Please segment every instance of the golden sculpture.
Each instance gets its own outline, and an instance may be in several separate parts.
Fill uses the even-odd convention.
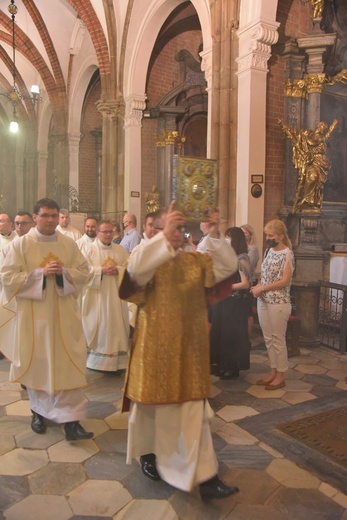
[[[326,144],[332,132],[339,122],[335,119],[329,128],[325,122],[319,122],[315,130],[301,130],[287,126],[280,118],[279,123],[287,136],[291,141],[292,145],[293,161],[294,167],[298,169],[298,182],[293,209],[293,214],[300,210],[307,210],[320,211],[322,206],[323,198],[323,188],[332,162],[326,156]]]
[[[158,190],[156,186],[153,186],[151,192],[146,192],[145,196],[145,200],[147,213],[151,213],[156,211],[160,209],[160,195]]]
[[[325,0],[311,0],[311,4],[312,4],[314,10],[313,13],[313,17],[314,19],[318,19],[322,18],[322,16],[324,5]]]

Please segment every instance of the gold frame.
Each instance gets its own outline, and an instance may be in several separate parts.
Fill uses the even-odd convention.
[[[217,208],[218,186],[218,180],[217,161],[210,159],[203,159],[195,157],[175,156],[173,161],[172,198],[176,201],[175,208],[184,214],[187,221],[196,222],[206,221],[211,213]]]

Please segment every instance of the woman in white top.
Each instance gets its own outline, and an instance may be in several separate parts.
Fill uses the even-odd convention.
[[[271,371],[265,378],[257,381],[257,385],[264,385],[266,390],[275,390],[285,386],[284,374],[288,367],[288,360],[286,344],[286,335],[287,323],[291,312],[290,289],[294,267],[294,258],[286,227],[282,221],[277,219],[269,221],[264,229],[268,248],[265,253],[261,269],[261,282],[251,288],[252,294],[258,299],[257,306],[258,315],[269,357]]]

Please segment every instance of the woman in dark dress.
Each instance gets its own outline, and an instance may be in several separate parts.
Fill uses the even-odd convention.
[[[248,329],[248,296],[250,284],[250,263],[247,251],[247,243],[242,229],[237,227],[231,227],[226,232],[226,241],[230,239],[231,247],[233,247],[238,257],[238,271],[236,274],[237,278],[233,284],[230,296],[213,306],[211,310],[211,333],[210,337],[211,349],[211,363],[217,365],[219,370],[218,374],[221,379],[232,379],[239,376],[239,370],[245,370],[249,368],[250,348]]]

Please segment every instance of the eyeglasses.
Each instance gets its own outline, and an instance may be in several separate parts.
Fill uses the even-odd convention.
[[[113,234],[113,230],[102,230],[104,231],[99,230],[98,232],[100,233],[107,234]]]
[[[58,213],[52,214],[42,213],[44,214],[37,214],[38,217],[45,219],[52,218],[54,219],[59,218],[59,214]]]
[[[34,223],[32,222],[28,222],[24,221],[22,222],[14,222],[14,225],[17,226],[23,226],[28,225]]]

